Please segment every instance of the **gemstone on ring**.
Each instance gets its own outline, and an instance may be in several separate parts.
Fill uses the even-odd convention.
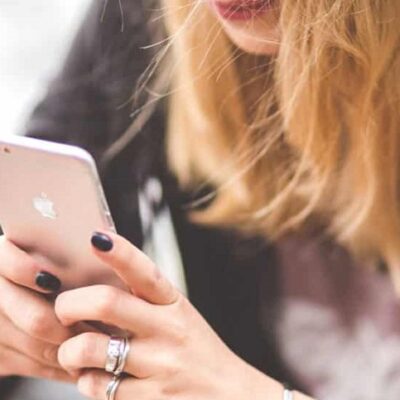
[[[125,346],[125,338],[115,336],[111,336],[109,342],[107,350],[107,354],[105,368],[106,372],[114,373],[118,366],[120,362],[121,356],[123,355]]]
[[[123,345],[121,345],[121,350],[120,357],[119,357],[117,365],[114,371],[114,374],[118,376],[119,375],[124,372],[124,369],[126,364],[130,349],[130,344],[128,338],[124,337]]]

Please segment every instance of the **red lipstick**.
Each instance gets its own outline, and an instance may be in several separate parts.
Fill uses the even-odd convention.
[[[218,14],[223,18],[227,20],[238,21],[244,21],[252,19],[268,11],[272,7],[274,0],[232,0],[228,2],[217,0],[211,0],[214,7]]]

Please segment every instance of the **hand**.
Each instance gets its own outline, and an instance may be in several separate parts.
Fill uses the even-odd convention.
[[[0,377],[5,377],[15,375],[50,379],[64,381],[72,381],[73,379],[59,364],[57,360],[58,345],[72,336],[72,332],[60,324],[56,317],[53,306],[39,292],[50,293],[36,285],[36,278],[42,270],[32,257],[18,248],[2,236],[0,240],[0,357]]]
[[[120,236],[110,233],[94,237],[104,251],[93,249],[98,257],[109,265],[127,283],[131,293],[107,286],[95,286],[77,289],[60,294],[56,301],[56,314],[65,326],[71,326],[80,321],[99,321],[116,326],[129,332],[131,336],[131,349],[125,369],[126,375],[117,392],[117,400],[178,399],[186,400],[281,399],[282,387],[237,357],[222,341],[186,298],[163,277],[152,262],[140,251]],[[74,369],[82,371],[77,385],[82,394],[94,399],[104,399],[107,385],[112,377],[104,371],[109,336],[97,333],[84,333],[66,341],[59,349],[59,363],[69,370]]]

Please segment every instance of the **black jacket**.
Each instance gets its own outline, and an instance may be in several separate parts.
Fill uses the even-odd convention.
[[[245,239],[233,231],[202,227],[189,222],[183,207],[192,194],[180,191],[173,176],[166,167],[164,147],[165,120],[164,105],[161,103],[141,132],[101,173],[106,194],[118,231],[138,246],[142,245],[143,239],[138,210],[137,191],[149,175],[160,177],[165,193],[165,200],[170,206],[185,266],[190,300],[222,338],[238,355],[269,375],[285,381],[290,381],[281,364],[274,345],[274,312],[278,296],[277,278],[272,247],[262,238]],[[95,0],[72,46],[61,72],[51,84],[45,98],[35,109],[26,127],[26,134],[59,142],[77,144],[89,150],[98,161],[106,148],[122,134],[131,123],[132,104],[129,100],[139,78],[149,63],[153,50],[143,50],[152,40],[148,22],[150,12],[142,5],[152,3],[147,0],[122,0],[123,16],[116,0],[109,0],[106,11],[102,20],[103,1]],[[261,328],[260,311],[271,320],[266,325],[271,327],[269,331]]]

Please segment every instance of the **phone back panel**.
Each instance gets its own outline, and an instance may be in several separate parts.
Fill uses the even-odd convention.
[[[6,237],[16,245],[34,256],[45,269],[59,277],[63,283],[63,290],[87,285],[107,283],[118,286],[122,286],[120,281],[108,266],[102,264],[92,251],[90,240],[93,232],[100,229],[115,230],[93,160],[87,152],[76,147],[50,143],[28,138],[10,138],[0,142],[0,224]]]

